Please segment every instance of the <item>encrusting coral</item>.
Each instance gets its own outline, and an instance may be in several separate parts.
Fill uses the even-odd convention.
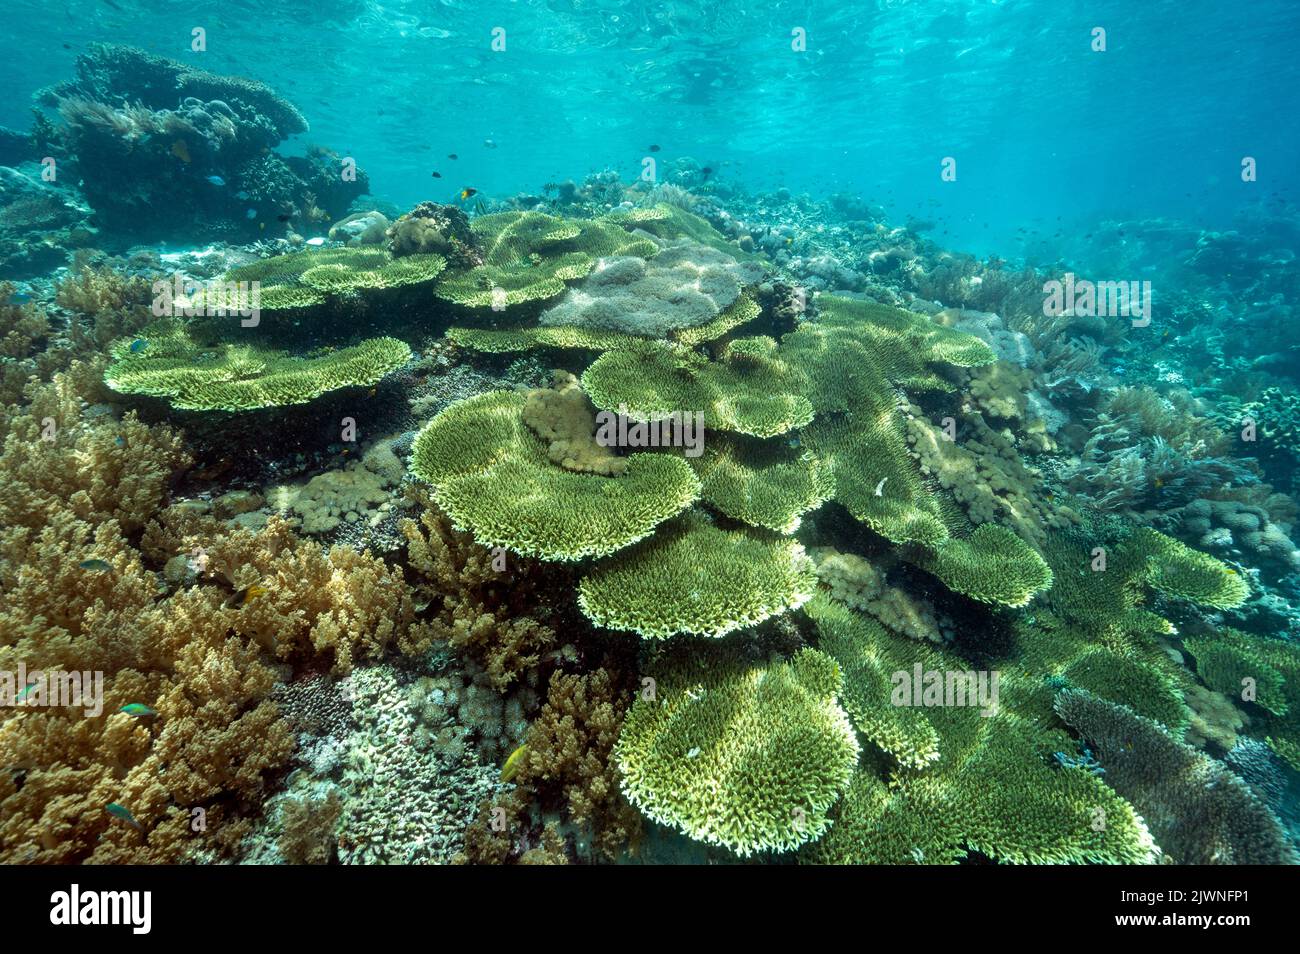
[[[550,460],[567,470],[614,476],[624,474],[628,462],[597,442],[595,412],[575,377],[567,372],[555,371],[553,388],[530,391],[523,410],[523,420],[540,439],[549,442],[548,453]]]

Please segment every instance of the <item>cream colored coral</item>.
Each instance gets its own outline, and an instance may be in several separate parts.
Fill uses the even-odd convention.
[[[298,530],[307,534],[323,534],[335,529],[342,522],[356,523],[365,518],[376,519],[371,513],[390,501],[390,490],[400,482],[404,469],[401,461],[391,449],[391,440],[380,440],[358,461],[353,461],[343,468],[319,474],[305,483],[280,485],[270,489],[266,497],[271,508],[282,513],[292,513]]]
[[[868,560],[856,554],[838,552],[828,547],[814,551],[814,558],[818,560],[817,572],[822,583],[829,588],[831,595],[852,608],[869,614],[893,632],[915,639],[943,643],[948,637],[933,608],[928,602],[913,596],[901,588],[887,584],[883,573]]]
[[[1185,692],[1184,699],[1193,713],[1185,735],[1185,742],[1205,749],[1210,742],[1226,750],[1231,750],[1238,741],[1237,732],[1248,725],[1249,718],[1225,696],[1215,691],[1199,685],[1193,685]]]
[[[594,408],[582,390],[576,377],[568,372],[558,370],[553,373],[554,385],[549,389],[540,389],[529,392],[523,412],[523,420],[538,437],[549,443],[548,454],[553,462],[568,470],[614,476],[624,473],[628,461],[595,441],[596,424]]]

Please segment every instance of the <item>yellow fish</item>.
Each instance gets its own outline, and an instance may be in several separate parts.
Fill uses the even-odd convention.
[[[230,608],[239,608],[245,606],[257,597],[265,594],[269,591],[266,587],[260,584],[255,584],[238,591],[227,600],[226,606]]]
[[[527,744],[525,743],[512,752],[502,767],[501,776],[501,782],[511,782],[517,773],[527,749]]]
[[[188,165],[191,161],[191,157],[187,145],[184,140],[176,140],[171,147],[171,153]]]

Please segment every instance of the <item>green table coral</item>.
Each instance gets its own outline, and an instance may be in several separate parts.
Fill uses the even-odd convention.
[[[649,817],[704,843],[722,845],[744,857],[761,851],[787,852],[822,835],[829,824],[827,813],[849,783],[860,750],[850,724],[835,699],[841,683],[838,666],[818,650],[803,649],[790,660],[761,666],[744,665],[725,650],[692,653],[689,662],[677,661],[647,671],[655,681],[653,699],[642,695],[627,714],[614,753],[628,799]]]
[[[651,539],[619,553],[598,565],[579,585],[579,605],[595,624],[613,629],[634,631],[647,638],[662,638],[681,633],[717,637],[802,605],[816,591],[816,568],[798,543],[791,539],[769,539],[744,532],[721,530],[696,510],[656,532]]]
[[[1053,578],[1051,568],[1032,547],[1005,527],[983,523],[966,538],[948,538],[917,560],[918,564],[936,576],[952,590],[982,602],[1014,607],[1026,606],[1035,595],[1049,588]]]
[[[435,281],[446,266],[446,260],[439,255],[413,255],[396,259],[385,249],[372,247],[311,249],[265,259],[229,270],[221,279],[223,285],[258,282],[261,309],[267,311],[312,307],[322,304],[332,295],[343,295],[362,291],[406,287]]]
[[[597,407],[644,421],[676,412],[703,412],[705,427],[762,437],[778,436],[812,421],[813,407],[800,392],[798,376],[781,362],[775,341],[769,338],[749,338],[732,341],[719,361],[709,361],[696,352],[662,342],[648,342],[602,354],[582,375],[583,386]]]
[[[658,524],[683,510],[699,496],[699,482],[683,459],[664,454],[632,454],[622,477],[566,471],[549,460],[546,447],[521,419],[526,397],[521,393],[496,391],[453,403],[422,429],[412,445],[411,472],[432,485],[434,498],[458,529],[471,531],[480,544],[505,547],[526,556],[566,561],[610,554],[648,536]]]
[[[870,619],[823,595],[806,605],[818,625],[821,647],[844,666],[844,704],[862,737],[897,763],[864,767],[854,781],[827,836],[804,851],[803,859],[819,863],[954,863],[973,851],[1005,863],[1150,863],[1158,852],[1141,818],[1100,779],[1085,770],[1058,766],[1050,753],[1070,743],[1063,733],[1044,728],[1034,709],[1023,715],[1022,703],[1033,694],[1036,681],[1009,670],[1001,672],[996,697],[956,693],[979,682],[976,668],[954,653],[892,633]],[[925,686],[936,686],[936,698],[898,695],[903,686],[911,687],[919,668]]]
[[[830,467],[810,452],[782,443],[757,441],[716,433],[709,436],[704,454],[690,461],[702,483],[702,501],[725,515],[750,525],[782,533],[793,533],[799,526],[803,515],[819,507],[834,494],[834,482]]]
[[[633,236],[617,224],[598,219],[567,219],[536,212],[511,211],[476,217],[470,224],[482,250],[482,264],[449,273],[440,284],[436,293],[441,299],[466,308],[502,311],[526,303],[558,297],[570,283],[585,277],[601,257],[618,255],[648,257],[659,251],[654,241]]]
[[[406,343],[387,337],[368,339],[354,346],[314,353],[301,357],[258,346],[227,343],[201,344],[191,339],[184,324],[168,320],[145,328],[135,340],[144,344],[143,350],[133,351],[131,341],[118,342],[111,351],[113,359],[104,373],[104,382],[116,392],[164,398],[175,409],[202,411],[244,411],[309,403],[327,392],[344,388],[370,386],[408,362],[412,354]]]

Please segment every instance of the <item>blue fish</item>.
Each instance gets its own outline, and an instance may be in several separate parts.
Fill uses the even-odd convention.
[[[246,218],[250,220],[255,219],[258,213],[256,209],[251,208],[246,211]]]
[[[217,187],[224,187],[226,184],[225,180],[219,175],[213,175],[206,177],[206,181]]]
[[[148,342],[143,339],[134,339],[129,346],[129,352],[137,354],[143,352],[148,346]]]
[[[108,803],[105,810],[112,816],[126,822],[138,830],[142,830],[140,825],[129,810],[123,806],[117,803]]]
[[[9,303],[17,305],[24,304],[32,300],[32,295],[25,292],[15,292],[10,296]]]
[[[244,190],[242,190],[236,193],[236,197],[241,200],[248,200],[250,196],[248,192]]]

